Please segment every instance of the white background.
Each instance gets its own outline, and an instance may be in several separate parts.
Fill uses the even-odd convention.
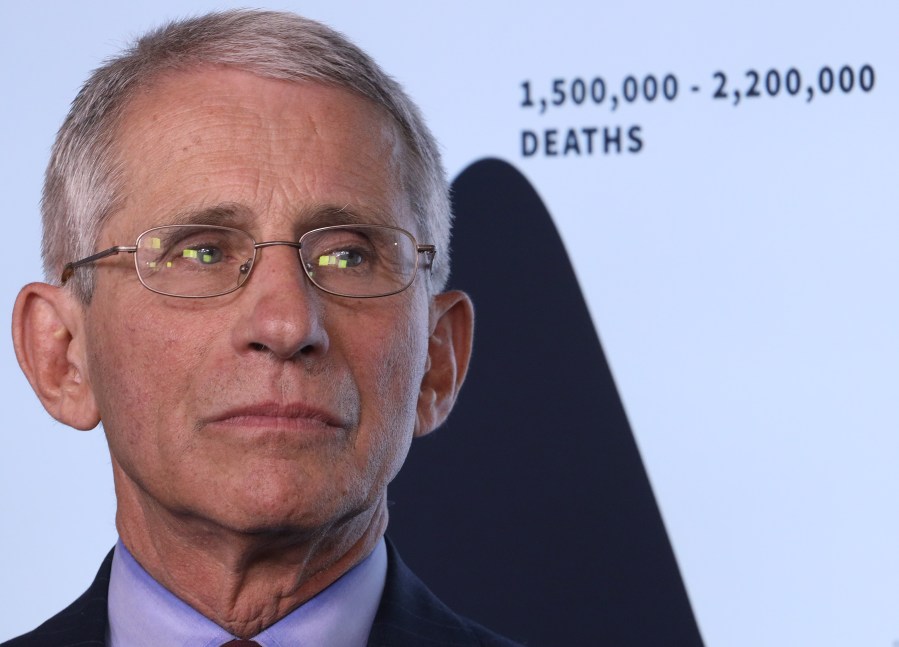
[[[652,481],[704,639],[710,647],[815,645],[891,647],[899,638],[899,398],[899,126],[899,6],[893,0],[844,2],[663,3],[509,2],[414,3],[397,0],[368,4],[333,1],[271,3],[325,21],[351,36],[409,89],[443,144],[450,177],[478,158],[495,155],[518,165],[542,194],[569,249]],[[0,450],[0,640],[31,628],[81,594],[115,538],[111,476],[101,430],[79,434],[48,418],[16,366],[10,340],[0,340],[3,428]],[[18,287],[40,277],[38,205],[43,169],[55,131],[86,74],[134,36],[166,19],[230,5],[191,1],[17,3],[0,2],[0,159],[5,227],[0,303],[7,322]],[[542,114],[521,107],[523,81],[530,80],[534,96],[550,97],[551,79],[602,76],[615,94],[626,75],[675,74],[680,82],[678,99],[618,106],[571,105]],[[640,125],[644,148],[638,153],[521,157],[521,130],[573,128]],[[801,96],[762,97],[733,104],[712,99],[714,71],[726,72],[731,89],[748,87],[745,71],[794,68],[804,76]],[[822,66],[867,65],[877,70],[874,91],[804,98]]]

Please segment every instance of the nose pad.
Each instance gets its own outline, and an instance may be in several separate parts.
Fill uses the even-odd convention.
[[[238,277],[237,282],[238,287],[242,286],[246,281],[249,276],[253,263],[253,258],[248,258],[244,263],[240,265]]]

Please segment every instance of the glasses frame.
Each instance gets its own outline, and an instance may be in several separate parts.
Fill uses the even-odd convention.
[[[177,224],[152,227],[138,235],[134,245],[124,246],[114,246],[78,260],[66,264],[61,275],[61,284],[65,285],[72,277],[77,268],[93,263],[104,258],[124,253],[134,254],[134,264],[136,273],[141,284],[150,291],[165,296],[190,299],[211,298],[231,293],[246,285],[255,266],[256,251],[262,248],[281,245],[296,248],[297,257],[305,275],[312,285],[323,292],[337,296],[349,298],[377,298],[389,296],[402,292],[410,287],[417,276],[422,253],[426,256],[425,269],[431,269],[437,250],[433,244],[419,244],[411,233],[404,229],[388,225],[370,224],[352,224],[334,225],[316,228],[304,233],[297,242],[280,240],[257,242],[253,236],[244,230],[220,225]],[[184,295],[165,292],[152,287],[145,283],[138,266],[137,253],[141,240],[148,234],[162,229],[181,228],[195,228],[199,227],[238,232],[247,236],[253,243],[253,255],[244,280],[232,288],[209,295]],[[389,292],[370,295],[355,295],[333,291],[319,285],[311,275],[309,269],[300,254],[304,238],[310,235],[333,229],[363,229],[372,228],[392,230],[407,236],[416,247],[416,262],[411,276],[406,284],[400,288]]]

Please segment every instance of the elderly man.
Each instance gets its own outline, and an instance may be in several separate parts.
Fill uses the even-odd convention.
[[[8,645],[221,645],[238,638],[260,645],[509,645],[513,644],[447,609],[416,579],[385,540],[387,486],[401,467],[413,438],[433,431],[449,414],[466,372],[472,340],[473,311],[466,294],[442,291],[447,277],[450,217],[445,177],[434,140],[407,95],[360,50],[322,25],[289,14],[241,11],[208,15],[155,30],[93,74],[79,94],[58,136],[48,169],[43,204],[45,270],[53,284],[35,283],[22,288],[14,310],[14,341],[19,362],[45,408],[55,419],[82,430],[103,422],[113,467],[120,540],[87,593],[62,613]]]

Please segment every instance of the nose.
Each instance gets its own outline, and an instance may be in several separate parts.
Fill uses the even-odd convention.
[[[240,319],[234,330],[234,342],[239,352],[267,352],[282,360],[299,359],[311,359],[328,352],[328,335],[324,325],[322,293],[313,286],[305,275],[296,249],[285,245],[261,247],[257,252],[252,272],[235,303],[241,310]]]

